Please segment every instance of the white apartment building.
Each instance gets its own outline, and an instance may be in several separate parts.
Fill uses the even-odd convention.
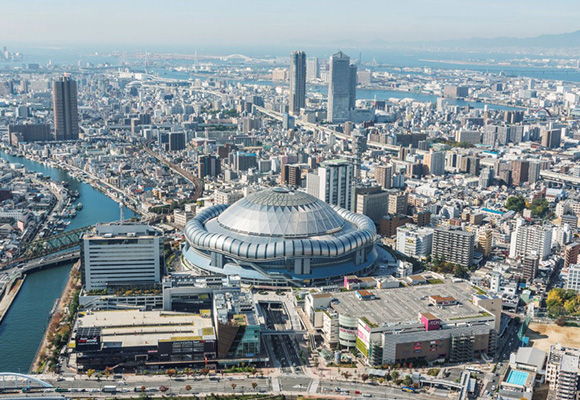
[[[432,249],[433,229],[429,228],[418,228],[416,225],[409,224],[397,228],[397,236],[396,247],[398,251],[410,257],[420,259],[430,254]]]
[[[312,195],[324,201],[329,204],[334,205],[350,210],[352,199],[351,197],[354,168],[353,164],[345,160],[338,159],[326,161],[318,168],[318,174],[309,173],[307,176],[307,193]]]
[[[568,347],[565,347],[558,343],[550,346],[550,350],[546,367],[546,380],[549,384],[550,393],[551,397],[561,400],[577,400],[579,379],[580,349]]]
[[[81,249],[82,271],[83,284],[86,290],[105,289],[110,285],[133,285],[157,283],[161,282],[164,270],[163,236],[150,226],[137,223],[113,223],[102,225],[97,225],[92,233],[86,235],[82,240]]]
[[[541,260],[545,260],[551,253],[552,237],[552,227],[547,227],[536,225],[525,225],[524,220],[520,218],[516,223],[516,228],[512,234],[511,239],[509,256],[512,258],[523,257],[529,254],[533,251],[537,252]]]
[[[576,291],[580,291],[580,264],[571,264],[568,268],[568,274],[566,282],[566,289],[574,290]]]

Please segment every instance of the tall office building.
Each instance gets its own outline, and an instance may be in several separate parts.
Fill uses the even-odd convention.
[[[281,169],[281,184],[294,187],[301,187],[302,179],[301,175],[302,171],[301,165],[297,164],[284,164]]]
[[[350,110],[354,108],[356,100],[356,66],[350,66],[350,57],[341,52],[338,52],[330,57],[328,100],[328,113],[327,120],[334,123],[348,121],[350,117]]]
[[[312,57],[307,59],[306,64],[306,78],[308,81],[312,81],[317,79],[320,77],[319,68],[319,61],[317,57]]]
[[[516,223],[516,227],[511,237],[509,258],[525,257],[535,251],[541,260],[545,260],[551,253],[552,233],[552,228],[536,225],[525,225],[524,220],[519,218]]]
[[[299,115],[301,109],[305,107],[306,103],[306,54],[301,51],[294,51],[291,53],[290,66],[290,93],[289,110],[292,115]]]
[[[383,166],[377,165],[375,168],[375,179],[380,186],[386,189],[390,189],[392,187],[392,183],[393,169],[392,165],[387,165]]]
[[[354,190],[355,194],[355,205],[353,205],[354,211],[358,214],[367,215],[375,224],[379,224],[382,217],[387,214],[388,202],[389,196],[388,192],[382,190],[382,188],[378,186],[373,186],[371,187],[359,187]]]
[[[221,172],[221,166],[219,157],[214,155],[206,155],[198,157],[198,178],[202,179],[208,176],[213,177],[218,176]]]
[[[473,262],[475,238],[474,233],[468,232],[461,230],[455,230],[443,228],[438,228],[434,230],[433,238],[432,251],[433,257],[437,257],[441,260],[463,266],[470,266]]]
[[[354,166],[349,162],[345,160],[330,160],[322,163],[318,170],[318,174],[309,173],[307,177],[307,192],[312,195],[332,205],[336,205],[343,208],[350,210],[352,201],[352,187],[354,170]]]
[[[530,254],[525,256],[522,261],[522,275],[523,279],[527,282],[532,282],[537,275],[539,266],[539,257],[535,251]]]
[[[490,168],[485,168],[480,172],[479,185],[481,188],[485,188],[489,187],[492,183],[494,179],[494,171],[493,167],[488,167]]]
[[[350,75],[349,84],[349,108],[353,111],[356,107],[356,97],[357,75],[357,67],[354,63],[349,66]]]
[[[246,171],[251,168],[257,168],[257,158],[256,153],[247,153],[243,151],[237,151],[230,154],[230,164],[233,168],[232,169],[237,173],[241,172]]]
[[[170,132],[169,134],[168,149],[170,151],[177,151],[184,150],[186,147],[185,132]]]
[[[528,183],[533,184],[537,182],[540,178],[540,172],[542,168],[542,163],[537,161],[533,161],[529,163],[528,172]]]
[[[149,226],[137,223],[112,223],[103,225],[97,225],[93,232],[84,237],[81,244],[82,280],[86,290],[105,289],[109,286],[130,286],[156,283],[160,283],[164,270],[163,237],[155,230]]]
[[[403,191],[398,191],[395,189],[389,190],[388,207],[388,213],[394,215],[402,215],[400,214],[406,215],[408,207],[408,194]]]
[[[435,176],[441,176],[445,174],[445,151],[435,151],[431,150],[429,153],[425,154],[424,160],[424,164],[428,169],[428,173]]]
[[[546,129],[541,131],[541,145],[546,148],[550,149],[554,149],[560,147],[561,141],[561,129]]]
[[[64,76],[55,81],[53,85],[53,106],[55,129],[55,140],[59,141],[70,140],[78,140],[79,136],[79,122],[77,96],[77,82],[67,76]]]
[[[493,231],[490,229],[481,230],[478,234],[478,249],[486,258],[491,254],[493,247]]]
[[[523,184],[527,182],[529,177],[529,161],[515,160],[511,162],[512,179],[513,185],[518,186]]]

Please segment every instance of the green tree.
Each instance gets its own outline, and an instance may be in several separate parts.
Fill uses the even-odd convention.
[[[513,196],[508,198],[506,204],[506,208],[511,211],[517,212],[521,212],[525,207],[526,206],[525,199],[523,196]]]
[[[537,217],[541,217],[545,216],[549,209],[549,205],[548,201],[544,198],[537,198],[532,201],[532,202],[529,208],[530,208],[532,212],[532,216]]]
[[[409,376],[407,375],[403,380],[403,382],[402,382],[405,386],[409,386],[413,384],[413,379]]]

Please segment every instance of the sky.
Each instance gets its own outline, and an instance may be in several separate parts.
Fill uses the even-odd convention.
[[[500,37],[528,37],[546,34],[572,32],[580,29],[580,0],[570,0],[366,0],[134,0],[0,0],[0,44],[103,46],[163,46],[212,47],[299,45],[331,45],[343,42],[365,43],[380,40],[396,42]]]

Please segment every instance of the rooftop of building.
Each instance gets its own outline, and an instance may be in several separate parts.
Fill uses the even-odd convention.
[[[529,347],[522,347],[517,350],[515,362],[521,364],[533,366],[537,368],[538,370],[542,369],[547,357],[546,353],[543,351],[535,348]]]
[[[562,356],[560,367],[560,371],[568,372],[573,373],[578,373],[579,369],[580,356],[576,355],[575,355],[566,354]]]
[[[255,302],[252,294],[248,292],[243,292],[231,291],[233,292],[221,293],[215,293],[214,298],[214,310],[219,323],[234,323],[240,325],[256,325],[259,323],[257,319],[257,309],[255,306]]]
[[[215,340],[216,336],[209,310],[205,316],[172,312],[154,311],[124,310],[120,311],[99,311],[83,313],[77,322],[77,328],[100,328],[102,342],[104,347],[121,347],[154,346],[160,341],[207,340]]]
[[[90,232],[86,234],[85,238],[97,239],[99,238],[130,237],[157,236],[161,233],[156,229],[148,225],[136,222],[119,222],[121,221],[104,224],[99,224]]]
[[[392,326],[420,323],[419,315],[423,313],[431,314],[445,323],[457,323],[463,320],[472,320],[477,317],[488,318],[493,318],[493,316],[472,303],[472,297],[475,292],[471,286],[465,282],[457,283],[446,282],[445,284],[428,285],[387,289],[370,289],[366,290],[375,296],[374,300],[361,301],[357,296],[355,291],[334,293],[332,307],[341,314],[350,316],[363,318],[375,327],[384,325]],[[438,306],[431,304],[429,300],[431,296],[451,297],[457,300],[457,304],[448,306]]]

